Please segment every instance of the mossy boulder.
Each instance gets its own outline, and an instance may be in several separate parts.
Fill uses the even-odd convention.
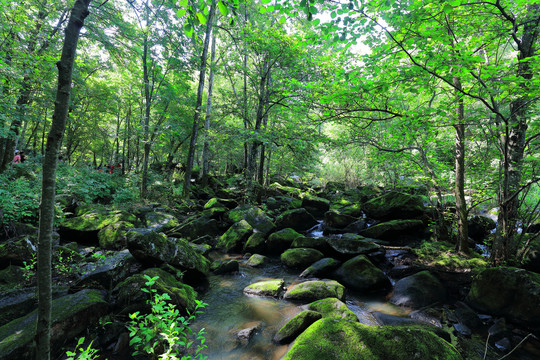
[[[462,360],[462,356],[453,346],[430,331],[420,328],[401,327],[397,326],[379,327],[370,326],[341,319],[324,318],[315,322],[298,337],[282,360],[356,360],[360,359],[367,360],[400,360],[421,359],[444,360]]]
[[[243,292],[247,295],[256,296],[260,296],[277,297],[281,294],[283,290],[284,280],[280,279],[273,279],[271,280],[267,280],[254,283],[244,288]]]
[[[171,230],[179,226],[180,224],[176,217],[170,214],[162,212],[157,211],[155,212],[146,213],[145,217],[146,223],[146,227],[151,229],[157,232],[166,232]]]
[[[318,224],[317,220],[306,209],[302,208],[287,210],[277,217],[275,222],[278,229],[291,228],[297,231],[305,231],[313,227]]]
[[[286,250],[286,249],[290,248],[294,240],[302,236],[302,235],[297,232],[291,228],[285,228],[270,235],[267,240],[267,249],[270,253],[275,254],[279,254]]]
[[[308,310],[304,310],[296,315],[285,324],[276,334],[273,339],[276,342],[280,344],[286,344],[292,341],[312,324],[316,321],[322,318],[322,316],[319,312]]]
[[[78,279],[74,285],[75,288],[95,287],[99,287],[107,290],[113,287],[130,276],[141,271],[142,264],[134,258],[128,250],[123,250],[123,251],[107,253],[103,258],[95,262],[90,262],[83,266],[84,274]]]
[[[12,265],[23,266],[23,262],[30,262],[32,256],[37,254],[37,248],[34,244],[38,240],[32,236],[25,235],[9,239],[0,245],[0,269],[6,268],[7,266]]]
[[[496,227],[496,222],[492,219],[488,217],[484,216],[474,216],[468,220],[468,236],[477,242],[480,242],[486,238]]]
[[[59,355],[60,350],[66,339],[72,339],[83,334],[93,323],[97,323],[98,319],[107,313],[109,306],[101,292],[97,290],[85,289],[76,293],[61,297],[52,301],[51,328],[51,346],[55,357]],[[13,320],[0,328],[0,360],[25,359],[30,359],[34,357],[35,347],[34,341],[37,317],[37,309],[24,317]]]
[[[424,213],[425,209],[422,197],[417,195],[411,195],[406,193],[395,191],[391,191],[379,197],[370,200],[363,204],[363,209],[367,216],[374,219],[382,220],[409,219],[419,217]]]
[[[299,236],[301,237],[296,238],[291,245],[291,248],[309,248],[316,249],[324,253],[329,249],[329,247],[326,241],[326,238],[322,237],[312,238],[314,237]]]
[[[401,279],[395,283],[393,295],[390,299],[390,302],[396,305],[418,309],[432,304],[446,301],[447,298],[447,294],[446,290],[439,280],[428,271],[422,271],[412,275]]]
[[[178,226],[166,232],[168,236],[180,238],[185,238],[188,240],[194,240],[206,235],[215,236],[219,235],[222,232],[219,228],[217,220],[213,219],[208,216],[194,216],[196,217],[191,217],[186,220]]]
[[[401,237],[409,237],[413,235],[416,235],[426,227],[421,220],[411,219],[406,219],[404,220],[393,220],[377,224],[361,231],[361,235],[372,238],[391,241],[400,240]]]
[[[332,272],[338,268],[341,264],[341,262],[332,258],[322,258],[305,269],[300,275],[301,278],[319,277],[318,278],[326,277]]]
[[[63,240],[70,241],[76,241],[80,243],[93,245],[98,243],[98,235],[99,231],[110,225],[116,224],[120,222],[123,222],[131,224],[135,226],[139,221],[135,215],[119,211],[94,210],[78,216],[64,220],[61,225],[58,232]]]
[[[473,279],[470,291],[466,299],[467,303],[479,311],[498,316],[504,316],[510,320],[525,324],[535,328],[540,328],[540,274],[512,267],[498,267],[486,269]]]
[[[284,299],[291,300],[312,301],[332,297],[340,299],[344,298],[345,287],[336,281],[332,280],[315,280],[313,281],[306,281],[298,284],[292,285],[289,287],[284,295]]]
[[[231,226],[220,238],[216,246],[217,248],[222,250],[226,252],[234,251],[238,251],[244,247],[246,241],[253,232],[252,226],[245,220],[241,220]]]
[[[169,238],[164,233],[157,233],[148,229],[132,229],[128,234],[128,248],[131,254],[138,260],[145,264],[152,266],[158,266],[165,263],[186,271],[197,272],[203,275],[209,274],[209,261],[191,247],[187,240],[183,239]]]
[[[181,312],[186,313],[186,311],[193,312],[196,306],[197,293],[192,287],[179,281],[175,276],[159,268],[150,268],[128,278],[116,285],[112,292],[116,302],[116,306],[124,313],[128,313],[136,311],[149,311],[150,309],[146,302],[149,298],[148,294],[140,290],[148,286],[144,285],[147,282],[146,275],[152,278],[158,276],[158,278],[153,286],[159,294],[167,293],[171,298],[170,302],[176,305]]]
[[[316,217],[322,217],[330,208],[330,201],[326,199],[312,195],[308,193],[304,193],[302,197],[302,202],[301,207],[306,209],[309,213]]]
[[[327,211],[324,215],[324,222],[326,226],[339,229],[343,229],[356,220],[356,218],[352,216],[340,213],[336,211]]]
[[[266,238],[264,234],[260,232],[255,232],[251,234],[247,240],[244,245],[243,251],[246,253],[261,253],[265,252],[266,248]]]
[[[363,254],[367,254],[383,250],[381,246],[373,242],[373,239],[354,234],[345,234],[339,238],[325,238],[326,243],[331,249],[332,254],[342,259],[346,259],[355,256]]]
[[[385,291],[390,288],[391,284],[387,276],[378,268],[364,255],[359,255],[342,264],[334,273],[335,278],[346,286],[359,291]]]
[[[127,248],[127,235],[128,231],[134,228],[134,224],[124,221],[120,221],[109,225],[100,230],[97,235],[98,237],[99,246],[104,249],[111,250],[119,250]]]
[[[232,259],[228,260],[217,260],[211,263],[211,269],[214,274],[224,274],[228,273],[237,272],[239,271],[239,264],[238,260]]]
[[[265,265],[268,259],[267,257],[259,254],[253,254],[248,260],[246,263],[247,266],[254,267],[259,267]]]
[[[356,314],[349,309],[343,302],[338,299],[334,298],[328,298],[314,301],[308,305],[308,309],[320,313],[324,317],[342,319],[354,322],[358,322],[359,320]]]
[[[287,266],[292,268],[305,267],[310,265],[324,257],[323,253],[315,249],[307,248],[291,248],[282,253],[280,258],[282,263]]]
[[[298,198],[300,198],[302,194],[303,193],[301,189],[295,187],[289,186],[284,186],[276,182],[269,185],[270,189],[275,190],[282,194],[292,196]]]
[[[272,232],[275,228],[275,226],[271,219],[265,214],[263,210],[255,206],[249,205],[241,205],[229,211],[227,215],[228,220],[232,223],[236,223],[244,219],[255,230],[264,234],[268,234]]]

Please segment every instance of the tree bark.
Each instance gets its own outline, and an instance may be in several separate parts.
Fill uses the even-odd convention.
[[[203,157],[202,182],[203,186],[206,186],[208,182],[209,172],[209,155],[210,151],[209,132],[211,124],[212,114],[212,107],[213,85],[214,76],[216,37],[215,32],[212,39],[211,56],[211,65],[208,82],[208,91],[206,111],[205,120],[205,131],[203,149]]]
[[[141,198],[145,198],[147,194],[148,180],[148,167],[150,151],[149,132],[149,128],[151,104],[152,98],[151,100],[150,85],[148,71],[148,36],[149,38],[148,30],[149,16],[148,0],[146,3],[146,24],[143,43],[143,53],[142,57],[143,67],[143,76],[145,96],[145,100],[143,134],[143,142],[144,146],[141,185]]]
[[[52,235],[54,215],[56,180],[56,172],[58,163],[59,147],[65,128],[71,90],[73,68],[80,31],[84,24],[85,19],[89,13],[88,8],[91,0],[76,0],[66,29],[61,58],[57,64],[58,70],[58,84],[52,124],[48,135],[45,156],[43,160],[42,194],[40,210],[38,245],[37,275],[38,279],[38,311],[36,333],[36,360],[49,360],[51,351],[50,342],[50,335],[52,300],[51,286],[52,282],[51,265]]]
[[[205,39],[201,56],[201,60],[197,95],[194,118],[193,125],[188,153],[184,183],[183,193],[184,197],[189,197],[191,184],[191,179],[195,154],[195,149],[197,141],[200,114],[201,110],[205,79],[206,66],[208,49],[211,35],[213,18],[215,11],[215,1],[212,1],[212,3],[208,17]]]

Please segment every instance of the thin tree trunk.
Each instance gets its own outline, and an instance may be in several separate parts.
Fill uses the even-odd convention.
[[[206,186],[208,182],[209,172],[209,157],[210,149],[209,132],[211,124],[212,114],[211,115],[212,106],[213,84],[214,76],[216,37],[215,32],[212,39],[211,56],[211,65],[209,77],[208,82],[208,91],[206,111],[205,124],[205,129],[203,151],[202,185]]]
[[[197,97],[193,125],[188,153],[184,183],[183,193],[184,197],[189,197],[191,184],[191,179],[195,155],[195,149],[197,141],[199,122],[204,88],[206,67],[208,49],[211,35],[213,18],[215,11],[215,1],[212,1],[211,9],[208,16],[206,32],[201,59]]]
[[[462,87],[460,78],[456,76],[452,79],[456,90],[457,110],[456,108],[457,122],[454,126],[456,132],[455,149],[455,198],[457,221],[457,230],[456,249],[464,253],[469,253],[468,236],[468,229],[467,208],[464,189],[465,183],[465,135],[464,112],[464,104],[460,91]]]
[[[74,5],[65,32],[65,38],[61,58],[57,64],[58,70],[58,85],[52,124],[47,140],[46,152],[43,161],[42,194],[40,209],[40,219],[39,223],[37,273],[38,281],[38,309],[36,333],[36,360],[49,360],[51,351],[50,336],[52,301],[52,280],[51,267],[52,235],[54,215],[56,180],[56,172],[58,163],[59,147],[65,128],[71,90],[73,67],[79,35],[85,19],[89,15],[88,8],[91,0],[77,0]]]
[[[147,193],[148,181],[148,167],[150,151],[149,132],[149,127],[151,104],[150,85],[148,71],[148,30],[149,16],[148,1],[146,4],[146,25],[143,43],[143,54],[142,58],[143,64],[143,76],[145,96],[144,123],[143,142],[144,146],[142,175],[141,184],[141,198],[145,198]]]

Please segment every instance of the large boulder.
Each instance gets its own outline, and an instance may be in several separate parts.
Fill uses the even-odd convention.
[[[259,232],[253,232],[246,241],[243,248],[244,253],[264,253],[266,250],[267,245],[266,244],[266,239],[263,233]]]
[[[486,238],[496,227],[496,222],[492,219],[488,217],[484,216],[474,216],[468,220],[468,234],[471,238],[477,242],[480,242]]]
[[[146,223],[146,227],[151,229],[157,232],[166,232],[172,230],[180,225],[179,221],[173,215],[162,212],[157,211],[155,212],[146,213],[145,217]]]
[[[128,233],[128,248],[130,252],[135,258],[143,263],[153,266],[157,266],[166,263],[182,270],[189,272],[197,272],[206,276],[209,272],[209,261],[195,250],[185,239],[168,238],[165,234],[156,232],[146,229],[134,229]]]
[[[339,238],[325,238],[326,242],[332,250],[333,254],[341,259],[346,259],[363,254],[369,254],[383,250],[385,249],[373,242],[373,239],[354,234],[346,234]]]
[[[79,292],[61,297],[53,301],[51,319],[51,349],[59,352],[66,339],[72,339],[79,336],[101,317],[107,313],[109,306],[101,292],[97,290],[85,289]],[[35,347],[34,341],[36,329],[37,309],[26,316],[13,320],[0,328],[0,360],[25,359],[30,359],[34,357]],[[55,357],[61,354],[55,353]]]
[[[146,312],[150,310],[147,301],[149,297],[147,293],[141,291],[141,289],[147,287],[145,284],[148,280],[146,279],[145,275],[153,278],[157,276],[158,278],[153,286],[159,294],[168,294],[171,298],[170,302],[176,305],[180,312],[185,313],[195,311],[197,294],[195,290],[190,286],[183,283],[169,273],[159,268],[152,268],[145,270],[139,274],[134,275],[126,279],[117,285],[112,291],[113,295],[116,300],[116,306],[124,313],[128,313],[136,311],[144,311]]]
[[[315,277],[322,278],[327,276],[341,265],[341,262],[332,258],[322,258],[305,269],[300,275],[301,278],[306,278]]]
[[[99,231],[97,235],[98,237],[99,246],[103,249],[114,250],[121,250],[127,248],[127,234],[130,230],[134,228],[134,224],[124,221],[120,221],[115,223],[108,225]]]
[[[285,228],[270,235],[267,240],[267,248],[270,253],[275,254],[279,254],[291,247],[292,243],[298,238],[303,236],[291,228]]]
[[[430,305],[434,303],[443,302],[447,300],[447,294],[446,290],[439,280],[428,271],[422,271],[412,275],[401,279],[395,283],[393,295],[390,299],[390,302],[396,305],[418,309]]]
[[[0,245],[0,269],[4,269],[10,265],[24,266],[24,262],[29,262],[36,253],[37,249],[34,243],[37,239],[32,236],[23,236],[12,238],[1,244]]]
[[[292,268],[306,267],[316,262],[324,257],[323,253],[315,249],[307,248],[292,248],[287,250],[281,254],[281,262],[285,265]]]
[[[291,319],[278,331],[273,340],[278,343],[282,344],[286,344],[292,341],[312,324],[323,317],[319,312],[309,310],[305,310],[294,316],[292,319]]]
[[[393,191],[368,201],[363,205],[363,209],[367,216],[374,219],[383,220],[406,219],[416,218],[422,215],[425,210],[422,197],[405,193]]]
[[[476,309],[481,312],[499,316],[504,316],[510,320],[526,324],[532,327],[540,328],[540,274],[521,269],[510,267],[497,267],[487,269],[483,271],[473,280],[470,291],[466,299],[467,303]]]
[[[298,284],[292,285],[289,287],[284,295],[284,299],[292,300],[312,301],[332,297],[342,299],[345,291],[345,287],[336,281],[332,280],[316,280],[314,281],[306,281]]]
[[[92,210],[83,214],[63,221],[58,231],[62,239],[67,242],[76,241],[83,244],[88,244],[95,245],[99,242],[98,234],[101,230],[111,225],[123,222],[134,226],[140,222],[135,215],[119,211]]]
[[[359,320],[356,314],[349,309],[346,304],[338,299],[334,298],[327,298],[318,300],[309,304],[307,309],[320,313],[323,317],[327,318],[328,317],[332,318],[343,319],[354,322],[358,322]]]
[[[166,232],[168,236],[180,238],[185,238],[188,240],[194,240],[206,235],[215,236],[219,235],[221,232],[217,220],[211,218],[206,216],[198,216],[196,217],[192,217],[188,219],[178,226]]]
[[[393,241],[400,240],[400,238],[418,234],[425,226],[421,220],[411,219],[404,220],[393,220],[377,224],[361,231],[360,234],[367,237],[384,240]]]
[[[364,255],[359,255],[342,264],[334,273],[335,278],[349,288],[361,291],[384,291],[389,289],[391,285],[390,281],[386,275],[378,268]]]
[[[421,359],[462,360],[462,356],[452,345],[428,330],[417,328],[395,326],[381,327],[370,326],[341,319],[324,318],[315,322],[302,333],[295,341],[282,360],[355,360],[359,359],[372,360],[400,360]]]
[[[241,220],[234,224],[220,237],[216,247],[226,252],[235,251],[241,250],[244,246],[247,240],[253,232],[252,226],[245,220]]]
[[[302,208],[304,208],[311,214],[316,217],[322,217],[330,208],[330,202],[329,200],[306,193],[302,196]]]
[[[230,223],[236,223],[244,219],[255,230],[264,234],[268,234],[272,232],[275,228],[275,226],[271,219],[265,214],[263,210],[255,206],[246,204],[237,207],[231,210],[227,213],[227,217]]]
[[[324,253],[324,252],[328,251],[329,247],[324,237],[308,237],[303,236],[296,238],[293,242],[290,247],[293,248],[311,248],[316,249]]]
[[[119,252],[115,252],[109,255],[103,255],[102,258],[95,262],[90,262],[87,264],[82,266],[81,269],[84,273],[74,285],[75,288],[83,288],[92,286],[104,289],[110,289],[120,282],[132,275],[141,271],[141,265],[131,254],[127,249]]]
[[[278,297],[283,290],[284,280],[280,279],[273,279],[271,280],[267,280],[258,282],[251,284],[244,288],[243,292],[247,295],[257,296],[261,296]]]
[[[343,229],[356,220],[356,218],[352,216],[339,213],[335,211],[327,211],[324,215],[324,221],[325,225],[332,228]]]
[[[276,225],[278,229],[291,228],[297,231],[305,231],[313,227],[318,224],[317,220],[304,208],[300,208],[298,209],[289,210],[284,212],[276,218]]]

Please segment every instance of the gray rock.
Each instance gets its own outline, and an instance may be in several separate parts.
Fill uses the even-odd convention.
[[[427,271],[423,271],[404,278],[395,283],[393,295],[390,300],[390,302],[396,305],[409,307],[418,309],[432,304],[445,301],[447,297],[447,294],[445,289],[440,282],[440,281]]]

